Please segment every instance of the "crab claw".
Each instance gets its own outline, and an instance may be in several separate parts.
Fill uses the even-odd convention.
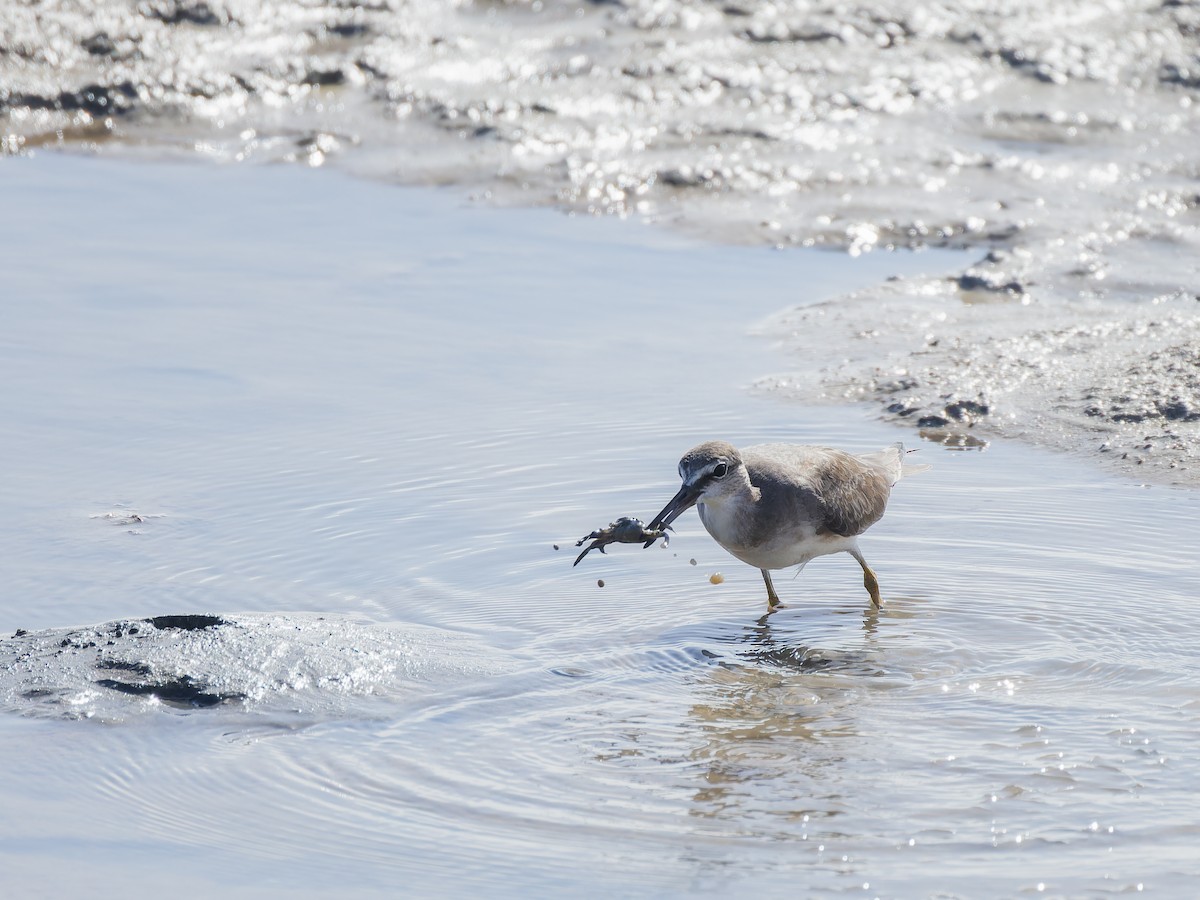
[[[669,546],[669,538],[668,531],[674,531],[673,527],[669,525],[665,525],[662,529],[662,533],[651,538],[646,541],[643,546],[644,549],[648,548],[661,537],[664,542],[664,547]]]
[[[595,540],[592,544],[587,547],[578,555],[573,564],[575,567],[592,549],[598,549],[603,553],[605,552],[603,546],[599,540]],[[589,538],[585,537],[578,542],[576,546],[579,546]]]

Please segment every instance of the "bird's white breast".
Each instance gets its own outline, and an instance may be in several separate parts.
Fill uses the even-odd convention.
[[[739,560],[761,569],[780,569],[803,564],[816,557],[846,550],[857,546],[855,538],[828,533],[819,534],[811,523],[785,525],[765,531],[752,527],[752,509],[740,509],[737,502],[706,499],[697,504],[699,516],[707,531],[718,543]]]

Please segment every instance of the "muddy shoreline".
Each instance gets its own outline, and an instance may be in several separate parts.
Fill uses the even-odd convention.
[[[957,8],[876,0],[847,10],[833,3],[700,6],[670,0],[577,5],[558,2],[308,6],[292,2],[105,2],[86,8],[57,0],[0,12],[0,140],[10,156],[52,147],[338,166],[380,180],[460,185],[486,200],[639,218],[730,242],[839,248],[854,254],[885,248],[958,247],[978,250],[977,262],[950,280],[914,279],[811,307],[803,285],[796,285],[797,310],[782,314],[773,333],[789,340],[800,371],[763,380],[806,399],[871,401],[886,416],[962,441],[999,434],[1081,452],[1149,480],[1200,485],[1200,193],[1194,148],[1200,144],[1200,7],[1186,3],[961,4]]]

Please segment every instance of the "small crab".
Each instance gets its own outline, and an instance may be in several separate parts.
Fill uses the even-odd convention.
[[[579,540],[575,546],[582,546],[586,540],[593,539],[592,543],[583,550],[576,559],[573,565],[577,565],[592,549],[599,549],[601,553],[605,552],[604,547],[611,543],[643,543],[646,548],[662,537],[665,545],[669,543],[668,526],[661,529],[647,529],[640,519],[629,517],[621,517],[604,529],[592,532]]]

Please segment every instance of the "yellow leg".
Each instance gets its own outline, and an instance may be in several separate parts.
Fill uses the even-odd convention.
[[[768,570],[762,568],[761,570],[768,593],[768,613],[772,612],[782,604],[775,590]]]
[[[863,583],[871,598],[872,604],[875,608],[881,607],[882,603],[878,581],[876,575],[867,564],[861,553],[856,550],[851,550],[850,552],[863,569],[864,577]]]

